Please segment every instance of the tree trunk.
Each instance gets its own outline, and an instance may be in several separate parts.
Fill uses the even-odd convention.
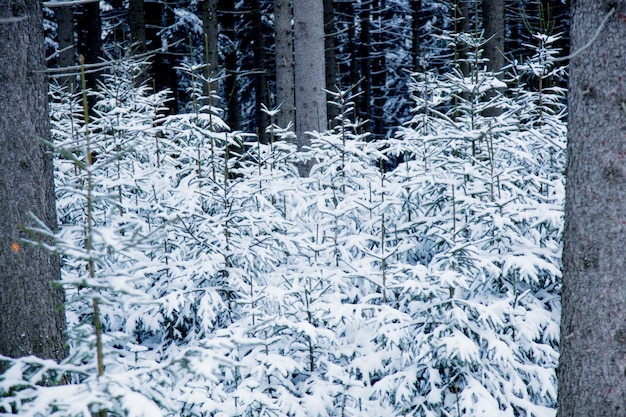
[[[174,99],[167,102],[168,114],[178,114],[178,89],[176,72],[175,67],[177,63],[174,55],[169,55],[167,50],[164,46],[162,40],[161,32],[174,16],[168,16],[168,10],[162,2],[158,1],[144,1],[146,45],[146,49],[152,51],[156,51],[153,62],[149,70],[155,90],[157,92],[169,89]]]
[[[205,63],[207,66],[205,75],[209,80],[218,73],[219,67],[218,42],[219,38],[217,12],[217,0],[205,0],[200,3],[203,26],[203,45],[205,52]],[[211,90],[218,90],[217,86],[208,84],[204,86],[204,94],[207,98],[210,97]],[[210,99],[210,104],[215,107],[219,105],[218,99]]]
[[[370,28],[371,2],[359,4],[360,9],[358,15],[360,26],[360,32],[359,45],[357,49],[358,56],[357,59],[360,64],[360,90],[362,93],[357,102],[357,109],[360,119],[371,121],[372,117],[371,108],[372,87],[371,82],[372,77],[371,70],[371,39]]]
[[[596,0],[579,0],[574,3],[572,21],[572,49],[575,55],[570,62],[568,153],[563,259],[562,315],[561,328],[561,358],[559,368],[559,417],[609,417],[626,416],[626,289],[624,248],[626,244],[626,77],[624,72],[626,24],[619,13],[615,13],[602,29],[601,22],[609,11],[610,1],[603,7]],[[600,33],[589,49],[581,50],[599,28]]]
[[[421,33],[422,23],[420,18],[422,15],[422,4],[421,0],[411,0],[411,24],[412,42],[410,51],[412,59],[412,71],[418,72],[423,70],[421,62]]]
[[[335,91],[338,85],[337,78],[336,42],[335,37],[336,30],[335,21],[334,4],[333,0],[324,0],[323,4],[324,10],[325,54],[325,67],[326,89],[330,91]],[[336,119],[339,114],[339,108],[332,104],[327,104],[327,114],[328,118],[331,122],[331,127],[336,124]],[[327,103],[332,98],[327,95]]]
[[[310,131],[323,131],[327,129],[326,93],[324,91],[325,81],[323,0],[294,0],[294,32],[295,74],[296,126],[297,146],[299,151],[310,144],[310,138],[304,133]],[[308,176],[312,165],[312,161],[299,165],[299,171],[302,176]]]
[[[504,7],[504,0],[482,0],[484,35],[486,39],[490,39],[485,43],[483,54],[487,61],[487,69],[495,73],[498,78],[502,79],[503,75],[501,71],[504,65],[504,24],[505,20]],[[495,117],[501,114],[502,109],[492,106],[487,108],[483,111],[483,115],[487,117]],[[485,100],[488,101],[493,99],[497,94],[497,90],[491,90],[486,93]]]
[[[79,54],[83,56],[86,64],[91,64],[98,63],[101,55],[101,36],[102,32],[100,12],[100,6],[98,2],[94,2],[76,6],[75,12],[75,16],[77,24],[77,50]],[[87,88],[95,90],[98,77],[98,72],[86,73]],[[90,107],[93,107],[93,98],[90,96]]]
[[[383,13],[385,6],[384,0],[373,0],[372,4],[371,53],[372,57],[371,62],[371,82],[372,100],[370,105],[372,109],[371,114],[372,119],[371,128],[371,132],[374,138],[383,138],[386,133],[386,126],[384,114],[384,107],[386,100],[386,64],[385,55],[386,51],[385,20]]]
[[[130,28],[131,42],[134,48],[136,48],[137,52],[142,53],[146,51],[146,27],[144,7],[144,0],[129,0],[128,11],[129,24]]]
[[[22,226],[32,224],[28,212],[32,213],[53,230],[57,229],[51,153],[37,139],[50,139],[47,109],[47,80],[43,72],[46,68],[41,5],[38,0],[23,0],[18,8],[13,0],[0,0],[0,96],[0,177],[0,228],[3,238],[0,247],[0,304],[2,311],[0,315],[0,354],[12,357],[32,355],[60,360],[66,356],[65,337],[65,318],[62,310],[63,290],[51,284],[60,278],[59,260],[41,249],[22,244],[20,239],[27,237]]]
[[[278,125],[285,128],[290,122],[295,124],[295,99],[293,41],[291,2],[290,0],[274,0],[275,30],[276,78],[276,91],[277,101],[281,109],[278,115]]]
[[[482,4],[484,33],[485,39],[489,39],[484,48],[484,57],[488,59],[487,68],[494,73],[500,72],[504,65],[504,23],[505,19],[504,6],[504,0],[483,0]]]
[[[267,81],[264,31],[262,19],[262,4],[260,0],[255,0],[251,2],[252,9],[251,12],[253,32],[253,54],[255,63],[254,67],[255,71],[255,103],[256,127],[260,141],[263,143],[268,143],[268,136],[265,130],[270,124],[269,116],[262,109],[263,104],[269,108],[269,98]]]
[[[61,6],[61,7],[54,8],[57,22],[57,33],[59,53],[58,62],[60,68],[76,65],[74,37],[74,23],[72,6]]]
[[[224,86],[224,96],[227,101],[226,106],[226,121],[231,130],[240,130],[242,126],[242,115],[240,105],[238,86],[237,37],[236,39],[237,20],[240,15],[237,11],[233,0],[223,0],[220,4],[220,8],[223,12],[221,22],[224,34],[229,40],[224,50],[224,65],[226,76]]]
[[[469,8],[466,0],[454,0],[454,30],[455,34],[469,34],[470,28],[470,19]],[[455,41],[455,60],[457,61],[459,69],[464,76],[469,76],[470,71],[470,67],[467,61],[468,53],[468,48],[467,44],[459,40]]]

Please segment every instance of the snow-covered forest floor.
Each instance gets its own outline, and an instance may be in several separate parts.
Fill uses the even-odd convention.
[[[560,306],[559,289],[566,130],[564,92],[557,88],[537,89],[528,85],[540,78],[557,77],[550,65],[549,37],[530,62],[509,67],[508,89],[490,74],[477,69],[468,77],[431,71],[414,74],[411,90],[415,117],[388,140],[370,141],[361,121],[352,119],[351,91],[338,91],[334,97],[342,115],[333,131],[315,133],[307,153],[296,153],[293,135],[285,126],[269,125],[271,143],[259,144],[255,135],[229,131],[216,108],[203,105],[201,67],[188,65],[190,103],[186,113],[163,117],[166,94],[132,86],[132,75],[140,63],[124,60],[102,80],[89,123],[85,123],[82,94],[52,86],[51,109],[60,231],[33,230],[54,240],[47,248],[62,257],[71,356],[61,364],[32,357],[11,361],[12,366],[0,379],[0,410],[21,415],[62,416],[530,416],[543,417],[555,415]],[[297,162],[309,158],[315,162],[308,178],[299,177]],[[499,116],[482,116],[489,105],[501,109]]]

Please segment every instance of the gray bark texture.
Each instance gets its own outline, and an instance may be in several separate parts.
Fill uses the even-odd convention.
[[[294,60],[293,41],[292,18],[291,0],[274,0],[275,30],[276,87],[277,100],[281,110],[278,114],[278,125],[285,128],[290,122],[295,124],[295,96],[294,73]]]
[[[493,72],[500,72],[504,64],[504,27],[505,23],[504,0],[483,0],[482,4],[484,32],[485,39],[489,39],[484,48],[484,57],[488,59],[487,68]]]
[[[66,355],[64,334],[65,320],[62,310],[63,291],[51,284],[60,277],[59,261],[41,249],[22,244],[20,239],[26,237],[22,227],[33,224],[27,213],[32,213],[54,230],[56,226],[55,202],[51,156],[37,138],[50,139],[47,109],[47,80],[42,71],[46,69],[41,5],[38,0],[0,0],[0,110],[0,227],[2,237],[0,243],[0,354],[12,357],[32,355],[59,360]]]
[[[626,42],[626,1],[613,2],[590,0],[578,0],[573,3],[571,36],[573,57],[570,62],[568,150],[563,259],[562,316],[561,323],[561,356],[559,368],[559,417],[626,417],[626,257],[623,251],[626,246]],[[591,39],[613,6],[617,9],[588,49],[580,49]]]
[[[310,144],[310,138],[304,133],[310,131],[323,131],[327,129],[327,115],[325,85],[324,19],[323,0],[294,0],[293,4],[294,14],[295,87],[297,148],[301,150]],[[300,165],[299,171],[302,176],[307,176],[310,171],[311,162]]]

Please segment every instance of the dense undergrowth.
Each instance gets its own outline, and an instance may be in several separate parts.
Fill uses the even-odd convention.
[[[482,70],[479,56],[470,59],[472,74],[425,72],[413,74],[411,89],[415,117],[390,140],[370,142],[362,121],[354,120],[351,91],[337,91],[334,96],[341,115],[333,131],[316,133],[306,154],[296,152],[292,133],[283,126],[269,125],[270,144],[259,144],[253,135],[229,131],[216,108],[203,104],[201,67],[189,64],[180,70],[190,75],[190,109],[176,116],[163,116],[166,93],[132,85],[138,62],[123,60],[102,79],[88,122],[84,118],[82,93],[55,86],[50,90],[60,231],[35,230],[54,237],[53,251],[62,257],[71,355],[61,364],[32,357],[8,361],[12,367],[0,377],[0,411],[22,415],[61,416],[116,416],[547,416],[555,414],[560,305],[559,294],[565,128],[564,93],[557,88],[532,88],[538,79],[562,76],[550,67],[550,38],[538,37],[537,55],[525,64],[512,63],[503,81]],[[315,161],[309,178],[299,178],[296,166],[304,157]],[[487,107],[499,108],[496,116],[484,116]]]

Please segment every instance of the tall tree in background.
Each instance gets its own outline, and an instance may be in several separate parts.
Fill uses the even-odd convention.
[[[200,4],[203,27],[203,49],[205,52],[206,66],[207,64],[205,76],[209,79],[217,74],[219,70],[219,58],[218,49],[219,37],[217,11],[217,0],[203,0]],[[209,98],[211,89],[216,89],[216,86],[206,84],[205,87],[204,95]],[[211,99],[209,103],[213,106],[218,106],[220,102],[216,99]]]
[[[360,119],[365,120],[371,120],[372,85],[371,62],[371,32],[370,28],[371,6],[371,2],[369,1],[354,6],[354,11],[358,12],[359,30],[359,43],[356,49],[358,66],[361,77],[359,80],[360,88],[362,94],[357,101],[357,109]],[[355,83],[357,80],[353,80]]]
[[[129,0],[128,5],[128,18],[130,30],[130,34],[131,42],[137,50],[137,51],[141,53],[146,51],[146,29],[144,5],[144,0]]]
[[[327,129],[326,94],[323,89],[325,84],[324,36],[323,0],[294,0],[293,4],[294,24],[295,73],[296,131],[298,149],[301,150],[310,144],[310,140],[304,132],[313,131],[323,131]],[[307,176],[311,166],[310,162],[299,165],[299,171],[302,176]]]
[[[421,56],[421,31],[422,23],[420,18],[422,15],[422,0],[410,0],[411,10],[411,26],[412,42],[410,52],[411,50],[412,62],[412,70],[417,72],[421,70],[422,68],[420,56]]]
[[[278,115],[278,122],[281,127],[286,127],[289,122],[295,123],[295,99],[293,42],[292,15],[291,0],[274,0],[275,32],[276,85],[276,100],[281,109]]]
[[[384,110],[386,91],[386,68],[385,55],[387,47],[386,42],[386,24],[385,13],[386,5],[384,0],[372,0],[372,10],[371,17],[372,21],[371,30],[371,52],[372,58],[370,62],[371,66],[371,88],[372,94],[371,101],[371,128],[372,134],[379,138],[385,137],[386,129],[386,123]]]
[[[624,276],[626,261],[623,250],[626,245],[626,76],[624,72],[626,24],[619,13],[624,13],[624,2],[599,2],[592,0],[578,0],[572,5],[572,57],[570,63],[568,151],[563,259],[563,274],[561,340],[561,355],[559,375],[559,416],[564,417],[613,417],[626,415],[626,283]],[[585,45],[592,40],[591,46],[585,49]],[[592,39],[599,27],[597,39]]]
[[[218,6],[221,12],[221,23],[224,36],[228,40],[224,48],[224,62],[223,64],[226,76],[224,84],[224,95],[226,102],[226,119],[227,123],[232,130],[240,130],[242,125],[242,119],[239,92],[238,90],[239,80],[237,53],[239,48],[239,42],[237,38],[237,28],[240,14],[232,0],[220,0]]]
[[[102,33],[101,13],[99,1],[75,6],[75,14],[77,38],[77,52],[84,57],[84,63],[89,64],[98,63],[101,56],[101,51],[102,43],[101,39]],[[96,89],[96,81],[98,77],[98,73],[89,71],[86,75],[87,87],[92,89]],[[93,104],[92,98],[90,98],[90,105]]]
[[[261,0],[254,0],[249,2],[251,10],[249,14],[251,20],[252,34],[252,47],[255,66],[254,68],[255,72],[254,79],[256,127],[259,140],[263,143],[268,143],[268,136],[265,130],[269,125],[270,121],[266,112],[262,111],[262,105],[269,107],[269,99],[267,69],[265,47],[264,30],[262,18],[263,12],[263,5]]]
[[[25,237],[23,227],[31,222],[27,213],[31,212],[52,230],[56,230],[55,198],[53,184],[52,158],[37,138],[48,139],[50,135],[47,110],[47,81],[43,72],[46,68],[41,5],[38,0],[25,0],[18,3],[11,0],[0,0],[0,126],[0,227],[3,237],[0,247],[0,303],[2,310],[0,317],[0,354],[12,357],[32,355],[59,360],[65,356],[65,317],[60,308],[63,302],[63,291],[51,284],[60,277],[59,261],[40,248],[22,245],[20,239]]]
[[[334,4],[334,0],[323,0],[324,11],[325,53],[325,63],[326,89],[330,91],[335,91],[338,86],[337,79],[337,65],[336,52],[337,48],[335,35],[336,31]],[[339,113],[338,107],[329,103],[327,106],[328,119],[334,124],[334,122]],[[326,96],[329,102],[332,99],[330,95]]]
[[[163,37],[162,30],[173,23],[173,11],[160,1],[144,1],[145,34],[146,36],[146,50],[155,51],[154,59],[149,71],[154,87],[154,91],[161,91],[168,88],[172,93],[175,99],[167,102],[168,110],[170,114],[178,114],[178,101],[177,97],[178,89],[178,85],[176,69],[178,62],[176,55],[170,53],[168,44],[163,42]]]
[[[500,72],[504,65],[504,34],[505,30],[504,26],[505,18],[504,0],[483,0],[482,3],[483,18],[484,36],[487,41],[484,47],[484,57],[488,59],[487,68],[494,73]]]
[[[59,53],[58,60],[59,67],[68,67],[76,64],[75,52],[73,11],[71,5],[63,5],[54,9],[57,22],[57,33]]]

